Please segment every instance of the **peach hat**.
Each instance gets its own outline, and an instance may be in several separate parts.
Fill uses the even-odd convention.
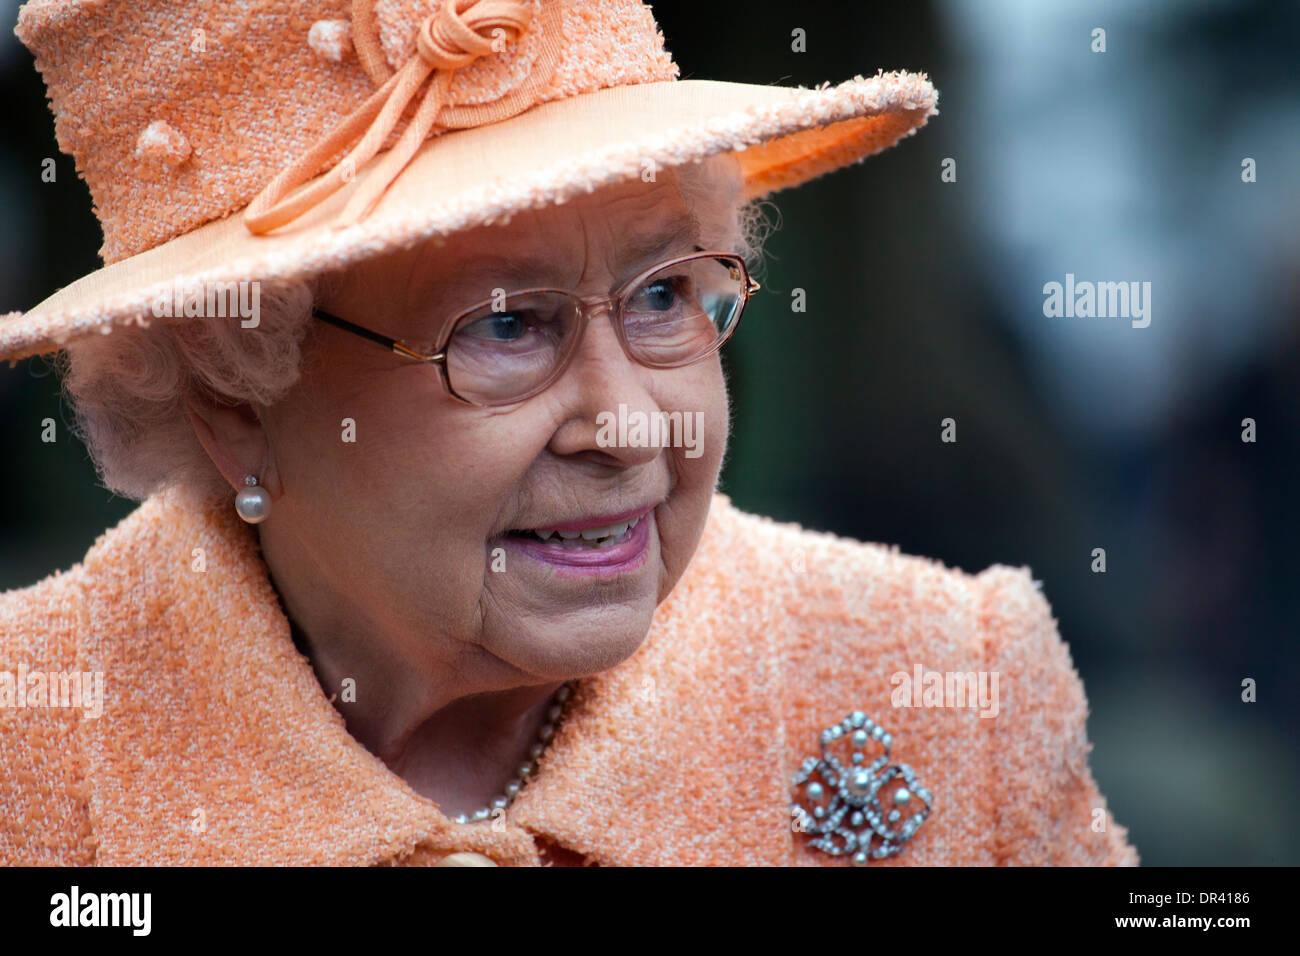
[[[175,288],[213,288],[241,281],[303,278],[474,226],[507,222],[514,212],[565,201],[581,192],[728,151],[738,154],[749,199],[797,185],[891,146],[935,115],[936,92],[924,74],[893,72],[810,88],[680,79],[649,7],[638,0],[30,0],[20,9],[15,33],[34,53],[56,118],[57,139],[89,186],[104,234],[102,266],[29,310],[0,316],[0,359],[13,360],[57,350],[79,336],[153,318],[152,305]]]

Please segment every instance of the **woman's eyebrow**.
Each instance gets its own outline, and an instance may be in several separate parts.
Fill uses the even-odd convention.
[[[444,291],[475,290],[485,290],[480,297],[487,298],[498,286],[508,289],[551,284],[563,272],[562,265],[551,258],[528,256],[510,256],[473,258],[459,267],[441,286]]]
[[[457,267],[455,273],[439,284],[441,294],[486,299],[500,286],[509,290],[520,288],[551,285],[558,281],[566,266],[553,258],[523,255],[519,256],[489,256],[473,258]],[[698,220],[689,214],[680,214],[659,222],[651,229],[628,233],[621,239],[618,260],[621,273],[627,274],[672,254],[689,252],[698,244],[700,231]]]
[[[622,243],[620,265],[626,268],[632,268],[642,264],[647,265],[675,253],[685,253],[699,244],[701,230],[698,220],[691,214],[678,214],[647,232],[629,234]]]

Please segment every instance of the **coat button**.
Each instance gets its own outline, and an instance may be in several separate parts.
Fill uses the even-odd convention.
[[[490,858],[482,854],[467,851],[453,853],[443,858],[433,866],[455,866],[494,867],[499,865]]]

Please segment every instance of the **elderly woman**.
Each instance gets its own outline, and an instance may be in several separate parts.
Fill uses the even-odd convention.
[[[718,355],[757,288],[758,198],[885,148],[926,121],[936,96],[924,77],[893,73],[813,90],[680,80],[647,8],[633,1],[286,2],[294,16],[248,18],[241,36],[123,98],[106,95],[116,76],[161,66],[169,51],[126,44],[160,22],[202,24],[208,3],[47,2],[24,6],[17,32],[36,51],[64,137],[95,193],[109,265],[0,327],[0,354],[13,358],[63,349],[66,387],[106,487],[144,502],[70,570],[0,599],[0,755],[0,858],[7,863],[932,864],[1137,863],[1088,771],[1084,692],[1046,604],[1028,573],[997,566],[973,577],[931,561],[742,514],[717,489],[731,412]],[[109,68],[92,76],[77,67],[93,42]]]

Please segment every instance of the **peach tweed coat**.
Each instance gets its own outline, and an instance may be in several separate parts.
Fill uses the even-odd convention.
[[[295,644],[251,530],[226,506],[195,512],[164,493],[148,500],[100,539],[74,568],[0,597],[0,670],[104,672],[104,712],[96,719],[75,708],[0,707],[0,864],[431,864],[458,850],[481,854],[502,865],[849,865],[812,848],[790,824],[791,777],[815,753],[821,730],[860,708],[893,734],[893,762],[910,764],[933,796],[933,813],[899,855],[867,865],[1138,864],[1125,830],[1112,818],[1089,770],[1084,691],[1045,600],[1027,571],[995,566],[974,576],[883,546],[855,542],[744,514],[719,493],[698,551],[637,653],[616,668],[581,681],[535,777],[499,821],[458,826],[351,737]],[[1000,672],[1000,708],[992,719],[971,708],[891,707],[891,673],[927,670]]]

